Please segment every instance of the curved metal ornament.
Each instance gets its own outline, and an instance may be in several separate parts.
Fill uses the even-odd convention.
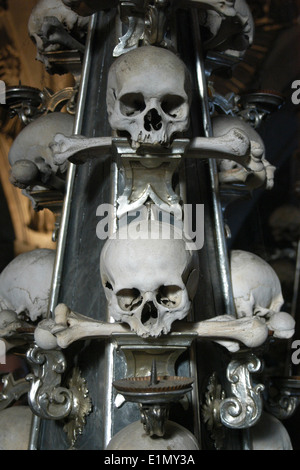
[[[261,362],[257,357],[252,354],[242,358],[238,358],[230,362],[227,369],[227,378],[231,384],[232,397],[226,399],[220,403],[220,419],[223,425],[229,428],[236,429],[246,429],[257,423],[261,416],[263,403],[261,394],[265,387],[260,384],[253,386],[251,378],[251,374],[259,371],[261,367]]]
[[[265,406],[266,410],[280,420],[285,420],[292,417],[299,406],[300,402],[300,381],[298,376],[292,376],[282,377],[269,377],[266,384],[267,394],[267,398],[265,402]]]
[[[73,405],[73,393],[68,389],[60,386],[62,375],[66,369],[66,361],[64,356],[61,351],[57,350],[45,351],[35,346],[27,352],[27,358],[33,369],[33,374],[27,375],[27,380],[31,382],[31,387],[28,396],[28,401],[33,413],[43,419],[61,420],[67,417],[71,413]]]

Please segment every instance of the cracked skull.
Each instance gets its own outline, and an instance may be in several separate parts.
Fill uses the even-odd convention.
[[[185,318],[190,310],[192,301],[197,287],[198,279],[198,262],[197,252],[189,248],[184,237],[167,239],[157,238],[162,228],[170,228],[158,222],[151,221],[151,230],[147,223],[141,223],[136,226],[140,238],[128,237],[127,227],[122,229],[114,236],[107,241],[102,251],[100,263],[101,280],[108,302],[109,313],[115,321],[128,323],[133,331],[143,337],[153,336],[157,337],[162,334],[166,334],[170,331],[173,321]]]
[[[151,46],[144,46],[124,54],[116,60],[109,71],[107,93],[107,108],[110,125],[114,130],[125,131],[130,135],[133,146],[145,143],[166,145],[170,143],[171,137],[176,133],[182,133],[188,129],[189,121],[189,111],[191,88],[189,73],[184,63],[173,53],[165,49]]]

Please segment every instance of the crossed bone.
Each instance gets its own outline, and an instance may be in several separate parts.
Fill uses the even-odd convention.
[[[187,153],[187,157],[191,157],[203,159],[210,158],[215,158],[232,160],[236,161],[251,171],[253,166],[253,170],[257,171],[257,156],[251,154],[251,147],[250,140],[244,132],[238,129],[231,129],[225,136],[208,138],[204,137],[197,137],[191,140]],[[86,138],[82,136],[77,136],[67,137],[62,134],[56,134],[53,142],[50,146],[54,157],[54,163],[59,166],[63,164],[68,160],[77,163],[84,162],[89,159],[96,158],[106,159],[112,153],[113,137],[107,137]],[[143,151],[143,146],[141,145],[140,151]],[[153,146],[151,150],[157,150]]]
[[[251,174],[257,175],[262,184],[267,178],[269,186],[271,184],[268,168],[271,164],[264,158],[264,151],[256,142],[250,141],[246,133],[241,130],[237,129],[232,129],[222,136],[209,138],[203,137],[196,137],[191,140],[185,153],[185,157],[204,159],[210,158],[234,161],[243,167],[242,170],[245,174],[244,179]],[[67,137],[62,134],[56,134],[53,142],[50,146],[53,154],[54,163],[59,166],[64,164],[68,160],[73,163],[84,163],[89,159],[98,158],[104,160],[113,154],[113,137],[104,137],[88,138],[81,136],[77,136]],[[142,145],[139,149],[131,151],[137,153],[137,155],[145,153],[148,148]],[[172,144],[169,148],[160,148],[158,152],[172,153]],[[149,153],[157,151],[157,147],[153,146],[149,151]]]
[[[56,307],[54,319],[42,320],[38,325],[35,331],[35,341],[39,347],[46,350],[58,347],[64,349],[68,347],[76,341],[86,339],[100,339],[108,338],[120,335],[130,335],[134,334],[127,325],[116,323],[101,322],[82,315],[71,310],[64,304],[60,304]],[[249,348],[255,348],[261,346],[266,340],[269,334],[268,326],[264,320],[257,317],[246,317],[239,319],[229,315],[222,315],[212,319],[199,322],[180,322],[174,324],[170,335],[180,335],[187,334],[199,338],[204,338],[213,340],[223,345],[231,352],[236,352],[240,347],[240,342]]]

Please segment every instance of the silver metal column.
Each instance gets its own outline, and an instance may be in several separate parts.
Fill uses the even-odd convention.
[[[230,275],[230,271],[226,243],[226,236],[224,228],[224,224],[219,192],[218,174],[215,159],[208,159],[213,207],[214,219],[216,235],[217,255],[223,298],[226,311],[223,313],[234,315],[235,311]],[[193,10],[191,15],[193,27],[193,33],[195,48],[195,63],[197,78],[198,88],[201,102],[204,132],[206,137],[212,137],[213,135],[209,110],[207,90],[207,83],[204,65],[204,60],[202,52],[202,47],[201,38],[198,15],[198,10]]]
[[[69,220],[73,189],[76,170],[76,165],[70,163],[66,180],[66,189],[64,202],[63,206],[56,251],[56,256],[53,273],[51,290],[48,308],[48,318],[52,316],[58,301],[59,292],[61,284],[61,277],[65,247],[66,246],[67,230]],[[94,35],[96,23],[96,14],[92,16],[90,21],[82,70],[80,87],[78,96],[77,109],[75,119],[73,134],[80,135],[81,133],[86,96],[91,63],[91,47]],[[34,415],[32,422],[31,433],[29,445],[29,450],[38,450],[38,445],[41,419]]]

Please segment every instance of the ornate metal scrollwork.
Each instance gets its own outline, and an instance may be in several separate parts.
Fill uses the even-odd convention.
[[[66,388],[60,386],[61,384],[62,375],[65,371],[67,366],[65,358],[62,352],[58,350],[43,351],[40,347],[35,346],[27,352],[27,358],[33,369],[33,373],[28,375],[27,378],[31,383],[31,388],[29,392],[29,404],[34,414],[44,419],[60,420],[65,418],[70,415],[73,405],[73,395],[71,391]]]
[[[268,378],[266,382],[267,398],[265,401],[265,409],[281,421],[292,417],[300,404],[300,382],[299,377],[288,376],[286,377],[274,377]]]
[[[77,83],[72,87],[67,87],[54,93],[53,91],[47,88],[41,90],[27,86],[20,86],[8,87],[6,91],[6,107],[9,111],[10,118],[17,116],[22,123],[25,126],[42,116],[52,112],[59,112],[65,105],[68,113],[74,115],[75,113],[76,103],[79,85]],[[75,81],[79,80],[78,77]]]
[[[220,405],[220,419],[223,425],[229,428],[236,429],[246,429],[254,425],[259,419],[261,415],[263,405],[261,393],[265,389],[262,384],[252,385],[251,374],[259,371],[261,367],[261,361],[253,354],[248,354],[245,359],[242,356],[230,362],[227,369],[227,378],[231,385],[231,389],[233,396],[222,401]]]
[[[35,346],[27,352],[27,358],[33,369],[33,373],[27,376],[27,380],[31,382],[31,387],[28,396],[29,404],[34,414],[43,419],[58,420],[67,420],[64,427],[73,448],[79,434],[82,434],[85,423],[85,418],[91,411],[92,407],[85,381],[81,376],[80,372],[76,367],[73,371],[73,374],[68,383],[68,388],[61,386],[62,375],[65,373],[67,364],[63,353],[59,350],[55,350],[45,351]]]
[[[213,115],[216,109],[229,116],[236,116],[248,123],[256,130],[262,123],[267,118],[274,112],[280,109],[284,103],[284,98],[280,93],[262,90],[242,95],[237,95],[233,93],[229,93],[225,97],[215,92],[215,90],[211,88],[210,90],[212,95],[209,101],[211,115]]]
[[[231,392],[233,396],[226,398],[225,392],[218,381],[215,373],[210,377],[205,396],[205,401],[202,407],[202,416],[215,446],[218,450],[222,448],[225,436],[224,427],[232,429],[246,429],[251,427],[257,423],[261,416],[263,405],[261,393],[264,389],[264,386],[260,384],[253,386],[251,378],[251,374],[259,371],[261,367],[261,361],[253,354],[247,354],[245,357],[242,353],[229,363],[227,370],[227,378],[231,385]]]

